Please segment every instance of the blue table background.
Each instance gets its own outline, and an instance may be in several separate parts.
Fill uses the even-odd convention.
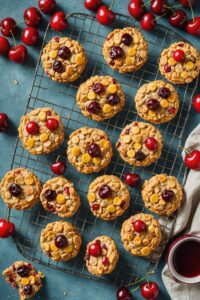
[[[32,80],[40,46],[38,44],[37,48],[29,48],[30,59],[26,65],[19,65],[12,63],[6,58],[0,57],[0,111],[7,113],[11,120],[11,125],[9,131],[5,134],[0,134],[0,180],[9,169],[12,157],[13,149],[16,139],[18,126],[20,118],[24,111],[30,91]],[[48,300],[53,300],[57,299],[62,300],[77,300],[81,298],[83,300],[99,300],[103,299],[107,300],[111,300],[115,299],[115,295],[116,289],[112,286],[106,285],[68,274],[63,273],[40,265],[35,264],[36,268],[44,273],[46,277],[41,293],[35,297],[35,299]],[[37,6],[37,0],[27,0],[0,0],[0,19],[9,16],[13,17],[17,20],[17,24],[21,22],[24,9],[31,6]],[[17,260],[23,260],[23,257],[18,253],[11,237],[10,239],[0,240],[0,273],[8,266]],[[64,0],[56,0],[59,5],[66,13],[79,12],[84,12],[83,0],[66,1]],[[11,289],[10,285],[6,284],[0,275],[0,300],[18,299],[17,291]],[[152,279],[158,282],[161,290],[159,299],[165,300],[170,299],[162,283],[161,277],[161,273],[164,263],[164,258],[158,268],[156,274],[152,276]],[[200,122],[200,116],[192,109],[186,131],[186,136]],[[113,9],[114,10],[123,14],[127,14],[127,8],[128,0],[116,0]],[[200,38],[191,36],[183,32],[176,30],[192,43],[200,50]],[[0,218],[4,218],[5,205],[0,201]],[[195,8],[195,14],[200,16],[200,0]],[[134,299],[142,299],[138,290],[134,295]],[[162,18],[158,22],[169,26],[167,21]],[[45,28],[47,18],[45,16],[42,27]],[[40,30],[41,38],[44,30]],[[20,28],[25,27],[21,23]],[[171,3],[179,1],[168,1]],[[109,3],[112,1],[103,1]],[[189,9],[188,16],[190,16]]]

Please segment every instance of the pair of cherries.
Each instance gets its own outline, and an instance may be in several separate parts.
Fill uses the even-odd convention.
[[[32,121],[29,121],[26,125],[26,130],[29,134],[34,135],[38,134],[39,132],[39,126],[36,122]],[[55,131],[59,127],[59,123],[57,119],[53,118],[48,118],[46,122],[46,124],[47,128],[51,131]]]
[[[109,9],[106,5],[103,5],[101,0],[84,0],[84,5],[87,10],[96,11],[97,11],[96,17],[98,22],[103,25],[107,25],[112,23],[115,19],[115,13],[111,10],[111,6]]]

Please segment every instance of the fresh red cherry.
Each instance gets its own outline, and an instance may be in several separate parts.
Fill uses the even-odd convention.
[[[142,0],[131,0],[133,1],[129,2],[128,6],[128,10],[130,15],[137,19],[139,19],[145,14],[146,10],[146,9]]]
[[[51,18],[50,23],[51,28],[56,31],[61,32],[68,28],[68,22],[64,13],[65,12],[60,11],[56,12]]]
[[[182,9],[178,9],[176,10],[169,16],[168,20],[170,24],[174,27],[176,27],[180,28],[184,26],[187,20],[187,16],[185,12],[186,11],[180,10]]]
[[[146,230],[146,224],[141,220],[135,220],[137,221],[133,222],[133,226],[134,230],[138,233],[140,233]]]
[[[97,12],[96,17],[99,23],[103,25],[107,25],[112,23],[115,19],[115,13],[111,10],[105,5],[101,5],[103,6],[100,6]]]
[[[155,28],[153,27],[155,27],[157,23],[153,14],[149,13],[147,13],[143,15],[140,21],[140,26],[141,24],[142,29],[149,31],[153,29]]]
[[[156,150],[158,148],[158,144],[157,140],[153,137],[150,137],[146,139],[145,142],[145,146],[150,150]]]
[[[1,36],[0,37],[0,55],[4,55],[4,54],[8,53],[10,46],[9,42],[5,37]]]
[[[32,121],[29,121],[26,125],[26,130],[29,134],[34,135],[38,134],[39,132],[39,126],[36,122]]]
[[[167,63],[164,67],[165,72],[167,73],[171,72],[171,66],[168,64]]]
[[[24,12],[24,22],[25,22],[27,26],[33,27],[37,27],[41,21],[42,20],[42,16],[39,11],[36,7],[31,7],[27,8]]]
[[[125,176],[125,180],[126,184],[132,187],[135,187],[139,185],[140,181],[140,176],[138,174],[134,173],[127,173]]]
[[[16,23],[14,19],[9,17],[8,17],[4,19],[0,22],[0,25],[1,33],[5,36],[9,37],[15,34],[17,29]]]
[[[54,174],[58,175],[62,175],[64,173],[66,169],[66,165],[64,161],[58,161],[51,164],[51,169]]]
[[[190,20],[187,24],[186,29],[189,34],[194,35],[200,36],[200,17],[194,17],[194,19]]]
[[[151,282],[141,284],[140,287],[141,294],[145,299],[150,300],[154,300],[158,297],[159,293],[159,288],[156,282],[150,281]]]
[[[33,46],[37,44],[39,39],[39,34],[37,29],[33,27],[28,27],[24,29],[23,28],[21,39],[23,42],[25,44],[29,46]]]
[[[187,8],[190,8],[194,6],[196,2],[196,0],[179,0],[179,3],[183,6]]]
[[[185,54],[183,50],[179,49],[175,51],[174,50],[173,56],[174,60],[178,62],[184,62],[185,58]]]
[[[0,219],[0,238],[6,238],[10,236],[14,233],[15,229],[15,225],[11,222],[8,221],[4,219]]]
[[[87,10],[96,11],[102,3],[101,0],[85,0],[84,3],[84,5]]]
[[[28,53],[27,49],[24,45],[20,44],[11,48],[8,55],[9,55],[9,59],[14,62],[17,63],[21,63],[19,64],[26,62],[26,61],[28,57]]]
[[[108,257],[103,257],[102,260],[102,264],[105,265],[109,265],[110,262],[109,261]]]
[[[0,132],[4,132],[8,129],[9,125],[9,120],[8,115],[4,113],[0,113]]]
[[[117,291],[116,295],[117,299],[118,300],[132,300],[132,296],[128,289],[125,287],[120,287]]]
[[[200,168],[200,151],[198,150],[194,150],[192,151],[185,156],[184,161],[185,165],[190,169],[199,170]]]
[[[46,124],[47,128],[51,131],[53,131],[57,129],[58,129],[59,125],[59,121],[57,119],[53,118],[48,118],[46,122]]]
[[[200,112],[200,94],[198,94],[198,96],[197,94],[193,100],[193,105],[195,109],[199,114]]]
[[[167,8],[166,1],[164,0],[152,0],[150,6],[150,8],[152,12],[153,13],[157,15],[161,15],[166,13],[168,10],[168,6]]]
[[[96,203],[97,204],[93,204],[92,207],[93,212],[94,211],[99,210],[100,206],[100,205]]]
[[[50,14],[55,10],[56,6],[56,1],[54,0],[39,0],[38,3],[38,5],[41,11],[45,14]]]
[[[91,256],[99,257],[98,256],[100,255],[101,251],[101,246],[100,242],[96,241],[94,243],[90,245],[88,251]]]

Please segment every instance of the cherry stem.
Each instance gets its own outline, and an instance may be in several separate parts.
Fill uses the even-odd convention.
[[[154,21],[156,21],[162,17],[167,15],[169,13],[165,13],[155,18]]]
[[[148,273],[145,275],[145,276],[137,280],[133,283],[130,283],[128,286],[128,287],[136,284],[143,281],[145,279],[146,279],[154,273],[153,271]]]
[[[17,46],[16,40],[12,31],[10,29],[10,32],[12,36],[14,44],[14,47],[18,47]]]
[[[58,162],[61,157],[61,155],[58,155],[57,159],[56,157],[56,162]]]
[[[143,5],[145,7],[150,4],[152,0],[149,0],[148,2]]]
[[[115,0],[112,0],[111,4],[110,5],[109,10],[111,10],[115,2]]]
[[[188,1],[190,6],[193,22],[194,22],[194,11],[191,4],[190,0]]]
[[[6,207],[5,218],[9,223],[9,209],[10,208]]]
[[[186,155],[190,154],[191,150],[190,152],[190,149],[185,147],[180,146],[178,147],[184,151]]]

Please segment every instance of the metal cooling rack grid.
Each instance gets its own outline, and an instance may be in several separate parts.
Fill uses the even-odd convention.
[[[22,212],[10,210],[10,217],[16,223],[17,231],[14,239],[20,253],[28,259],[62,271],[96,280],[119,285],[131,282],[156,268],[165,246],[170,236],[174,219],[174,215],[170,218],[162,218],[162,228],[164,235],[163,243],[148,259],[135,257],[126,252],[123,248],[120,238],[121,223],[133,213],[146,211],[142,201],[139,188],[131,190],[131,204],[125,215],[112,222],[105,222],[94,217],[90,211],[87,203],[86,194],[89,184],[97,176],[104,174],[114,174],[123,179],[125,174],[134,170],[131,166],[123,162],[116,151],[115,144],[123,127],[134,120],[141,120],[136,113],[133,102],[133,97],[137,89],[144,83],[161,78],[158,69],[158,60],[161,50],[173,43],[183,38],[163,27],[159,27],[152,33],[143,32],[149,45],[149,55],[148,60],[144,67],[133,74],[120,74],[114,71],[105,64],[101,51],[102,44],[106,36],[112,29],[98,24],[94,18],[88,15],[76,13],[68,17],[70,26],[66,35],[80,42],[86,50],[88,61],[87,67],[81,79],[74,83],[68,84],[58,84],[47,77],[39,60],[37,65],[30,97],[28,101],[25,113],[39,107],[51,107],[61,116],[65,127],[66,137],[62,147],[50,155],[44,156],[33,156],[23,149],[18,139],[16,146],[11,167],[15,168],[20,166],[29,168],[44,182],[52,177],[49,165],[60,154],[65,161],[65,155],[67,138],[72,131],[83,126],[98,127],[107,133],[113,144],[114,154],[111,164],[103,171],[97,174],[85,175],[80,174],[68,164],[66,177],[74,182],[82,201],[81,208],[70,221],[76,225],[83,238],[83,246],[77,258],[66,263],[56,263],[52,261],[42,253],[39,243],[39,237],[42,229],[47,223],[60,219],[50,213],[45,212],[39,204],[30,210]],[[113,118],[103,122],[97,123],[84,117],[80,112],[76,104],[75,98],[78,86],[89,77],[96,74],[101,75],[110,75],[116,78],[121,83],[126,95],[126,104],[122,112]],[[136,172],[140,174],[142,181],[157,173],[165,173],[176,176],[180,182],[184,181],[186,173],[182,161],[180,147],[190,108],[190,101],[197,85],[197,81],[187,86],[176,87],[181,97],[180,109],[178,115],[174,120],[164,125],[158,126],[164,136],[164,148],[161,158],[153,165],[145,168],[133,168]],[[120,259],[116,270],[110,275],[98,278],[88,273],[83,262],[84,252],[87,243],[96,236],[104,234],[109,235],[115,240],[120,252]],[[128,26],[134,26],[138,27],[132,19],[118,14],[117,20],[113,25],[114,29]],[[56,34],[48,27],[44,37],[44,45]]]

